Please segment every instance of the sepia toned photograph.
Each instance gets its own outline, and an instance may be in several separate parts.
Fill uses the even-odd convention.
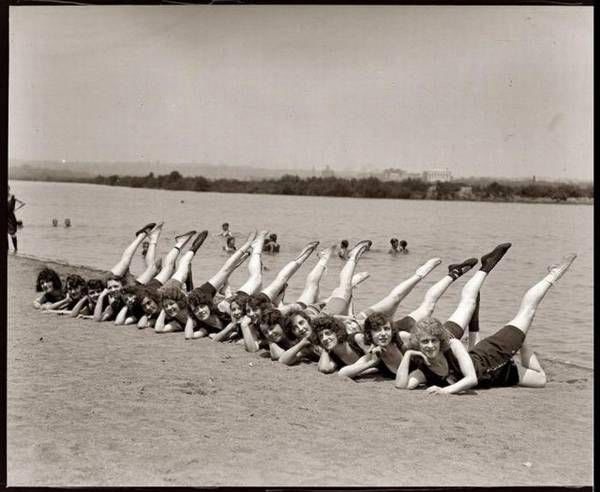
[[[13,487],[121,486],[394,487],[591,486],[593,482],[593,6],[189,5],[165,5],[15,5],[9,6],[7,268],[7,485]]]

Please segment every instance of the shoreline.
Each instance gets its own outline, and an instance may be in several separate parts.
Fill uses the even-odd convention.
[[[247,353],[237,344],[217,344],[207,340],[186,341],[180,333],[157,335],[153,331],[44,314],[32,309],[35,275],[45,262],[11,255],[8,259],[7,485],[87,485],[322,486],[327,485],[398,486],[591,485],[593,478],[593,371],[545,360],[549,382],[545,389],[505,388],[473,391],[461,396],[435,397],[421,391],[405,392],[393,389],[393,381],[373,377],[352,381],[318,373],[314,364],[286,367],[263,356]],[[93,270],[49,261],[63,274],[71,270],[85,274]]]
[[[594,198],[569,198],[565,200],[556,200],[549,197],[531,198],[526,198],[515,194],[512,199],[497,199],[468,197],[444,198],[434,198],[427,195],[401,198],[397,197],[367,197],[363,196],[333,195],[318,194],[314,195],[287,193],[274,193],[242,191],[204,190],[182,189],[173,189],[156,187],[142,186],[113,185],[105,183],[99,183],[93,182],[93,178],[89,180],[74,180],[46,179],[42,180],[36,179],[14,178],[8,178],[12,181],[22,181],[79,184],[85,184],[99,186],[117,187],[135,189],[149,189],[157,191],[182,191],[196,193],[244,194],[257,195],[290,196],[316,198],[340,198],[363,199],[390,200],[432,201],[445,202],[501,203],[540,204],[573,205],[594,205]],[[185,177],[193,180],[196,177]],[[241,181],[243,184],[247,181]],[[252,183],[251,180],[246,183]]]

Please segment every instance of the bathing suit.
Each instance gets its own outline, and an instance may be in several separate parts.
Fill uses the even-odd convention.
[[[305,314],[309,316],[311,319],[318,316],[321,312],[326,303],[322,302],[320,303],[316,303],[308,305],[301,301],[297,301],[296,304],[300,305]]]
[[[493,335],[480,341],[469,353],[474,366],[478,381],[477,387],[481,388],[515,386],[519,381],[518,369],[512,358],[520,348],[524,340],[525,336],[523,332],[514,326],[507,325]],[[418,367],[426,377],[427,383],[443,387],[462,379],[463,375],[457,360],[451,350],[449,348],[443,353],[448,362],[449,372],[448,376],[444,377],[435,373],[419,358],[417,362]]]
[[[16,196],[12,195],[8,202],[7,230],[8,234],[12,236],[16,234],[17,230],[17,220],[15,214]]]
[[[409,332],[413,329],[417,322],[410,316],[406,316],[398,320],[393,321],[391,324],[393,329],[397,331],[404,331]]]
[[[156,290],[163,286],[163,285],[158,279],[154,278],[153,277],[146,285],[145,283],[145,287],[152,290]]]
[[[62,291],[58,290],[54,290],[52,291],[44,294],[44,296],[41,302],[41,304],[48,303],[55,303],[65,298],[65,294]]]

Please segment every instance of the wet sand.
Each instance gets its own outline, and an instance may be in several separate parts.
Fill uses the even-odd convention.
[[[542,361],[550,379],[546,389],[509,388],[474,391],[462,396],[428,396],[424,391],[395,391],[392,381],[367,378],[356,382],[319,374],[314,364],[288,368],[263,356],[246,353],[240,345],[214,343],[208,340],[186,341],[181,333],[157,335],[153,331],[39,313],[32,306],[35,278],[43,264],[35,260],[11,256],[8,260],[7,460],[8,486],[158,485],[305,486],[330,485],[397,486],[592,485],[592,405],[593,371],[552,361]],[[62,276],[73,271],[91,276],[92,270],[51,264]]]

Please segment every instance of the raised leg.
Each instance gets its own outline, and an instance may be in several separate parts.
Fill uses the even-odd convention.
[[[119,261],[110,270],[113,275],[118,276],[124,276],[127,272],[137,249],[139,247],[155,224],[151,223],[138,231],[135,239],[124,251]]]
[[[256,232],[254,231],[249,236],[246,242],[230,256],[218,272],[207,281],[218,291],[225,285],[229,277],[245,260],[249,256],[248,251],[251,247],[253,242],[256,237]]]
[[[323,250],[318,254],[319,260],[315,266],[307,276],[304,289],[301,295],[298,299],[298,302],[301,302],[307,305],[317,302],[318,298],[320,281],[326,271],[327,264],[329,260],[336,248],[336,244]]]
[[[247,280],[238,290],[250,295],[251,295],[258,291],[262,284],[262,265],[261,256],[264,244],[265,238],[269,231],[261,231],[251,245],[251,253],[248,265],[249,277]]]
[[[543,387],[546,385],[547,379],[546,375],[534,352],[529,347],[525,340],[520,348],[520,359],[521,365],[518,365],[519,375],[519,385],[529,387]]]
[[[149,234],[149,244],[147,252],[146,251],[145,262],[147,267],[151,267],[155,264],[156,258],[156,249],[158,240],[162,231],[163,223],[161,222],[152,229]]]
[[[521,330],[526,334],[533,321],[537,308],[548,291],[570,266],[576,258],[576,254],[565,256],[559,265],[554,265],[549,268],[549,273],[543,279],[528,290],[523,297],[518,313],[508,324]]]
[[[400,303],[412,290],[418,283],[436,267],[441,263],[441,259],[437,258],[432,258],[419,268],[413,276],[399,284],[383,299],[369,308],[373,312],[381,313],[383,315],[390,318],[394,315]]]
[[[308,244],[296,258],[284,266],[278,273],[275,279],[267,286],[261,292],[267,295],[270,299],[274,299],[277,295],[280,292],[291,277],[302,265],[306,260],[318,246],[318,241],[315,241]]]
[[[196,231],[190,231],[186,233],[176,237],[176,244],[166,256],[163,261],[162,268],[155,278],[163,284],[172,276],[175,270],[176,261],[182,249],[188,241],[192,238]]]

